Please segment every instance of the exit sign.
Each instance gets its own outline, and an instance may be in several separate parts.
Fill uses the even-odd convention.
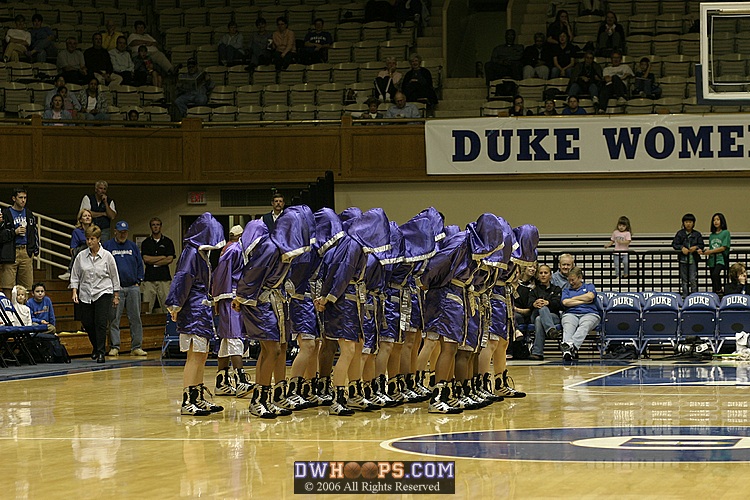
[[[205,191],[198,191],[194,192],[188,192],[188,196],[187,205],[203,205],[207,204],[206,199],[206,195]]]

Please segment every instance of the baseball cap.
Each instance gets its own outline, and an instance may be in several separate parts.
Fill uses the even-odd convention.
[[[243,230],[242,226],[238,225],[236,225],[231,228],[229,232],[230,236],[238,236],[242,235],[243,231]]]
[[[129,226],[127,222],[125,221],[120,221],[118,222],[117,222],[115,227],[117,231],[127,231],[129,230]]]

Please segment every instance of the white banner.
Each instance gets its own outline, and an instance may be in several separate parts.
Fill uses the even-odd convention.
[[[477,118],[427,121],[425,127],[427,174],[438,175],[542,173],[656,172],[673,171],[740,170],[750,169],[750,115],[740,113],[700,115],[614,115],[602,116]]]

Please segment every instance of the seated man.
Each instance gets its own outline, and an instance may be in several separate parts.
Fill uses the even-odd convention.
[[[517,80],[522,79],[522,66],[521,62],[524,49],[522,45],[515,43],[516,37],[516,32],[512,28],[505,31],[505,44],[495,47],[492,53],[491,60],[485,64],[485,75],[488,86],[491,81],[504,77],[508,77]]]
[[[568,287],[562,291],[562,303],[564,310],[562,317],[563,337],[561,347],[564,362],[569,362],[578,358],[578,352],[586,337],[599,323],[601,318],[596,299],[596,290],[593,284],[584,283],[582,270],[578,267],[573,267],[568,274]]]
[[[238,32],[237,24],[233,21],[227,24],[228,33],[223,35],[218,45],[218,49],[219,59],[222,65],[228,66],[232,66],[241,62],[245,56],[243,35]]]
[[[545,42],[545,36],[542,32],[534,34],[534,44],[525,48],[522,55],[523,73],[523,78],[540,78],[545,80],[549,79],[550,69],[552,65],[552,55],[548,45]]]
[[[579,106],[579,102],[577,97],[572,95],[568,97],[567,106],[562,112],[562,115],[583,115],[587,114],[586,110]]]
[[[413,53],[410,57],[409,61],[411,68],[403,77],[400,89],[406,96],[408,102],[420,102],[426,104],[429,110],[438,103],[438,99],[434,89],[432,74],[428,69],[422,66],[422,58],[418,53]]]
[[[15,27],[8,30],[5,38],[6,46],[4,54],[4,61],[7,62],[9,61],[18,62],[21,56],[25,55],[31,44],[31,34],[25,29],[26,25],[26,21],[24,16],[20,14],[14,18]]]
[[[128,85],[133,85],[134,81],[135,65],[130,53],[127,49],[127,42],[125,36],[120,36],[117,40],[116,48],[109,51],[109,55],[112,63],[112,67],[113,75],[117,75],[121,80],[121,84]]]
[[[46,62],[48,57],[56,57],[57,51],[55,46],[56,34],[49,26],[43,26],[43,16],[37,13],[32,16],[31,42],[29,54],[32,59],[38,62]]]
[[[581,92],[588,93],[596,106],[599,102],[599,91],[604,81],[602,68],[595,60],[593,51],[586,51],[583,61],[576,64],[572,71],[568,94],[578,97]]]
[[[649,57],[643,57],[639,63],[639,70],[635,73],[634,92],[641,97],[653,99],[659,99],[662,94],[662,89],[658,85],[656,81],[655,76],[651,71],[651,63]]]
[[[113,73],[113,67],[109,52],[102,46],[102,33],[96,33],[92,35],[92,47],[89,47],[84,53],[84,59],[86,67],[89,71],[89,75],[93,75],[98,79],[100,84],[108,85],[113,84],[119,85],[122,81],[122,77]]]
[[[559,313],[562,307],[561,300],[561,289],[551,282],[552,272],[550,266],[540,265],[537,272],[535,288],[530,291],[528,301],[532,310],[532,320],[535,326],[534,341],[530,359],[535,360],[543,360],[544,344],[545,338],[559,339],[561,335],[556,326],[560,320]]]
[[[179,109],[180,118],[184,118],[187,114],[188,108],[194,106],[201,106],[208,103],[208,95],[214,86],[210,78],[202,69],[198,67],[196,59],[190,58],[187,62],[187,72],[178,74],[177,87],[177,91],[179,95],[175,101],[175,106]]]
[[[558,260],[559,269],[552,276],[552,283],[564,290],[569,286],[568,281],[568,275],[570,271],[574,266],[574,258],[570,253],[561,254]]]
[[[134,23],[135,32],[130,34],[127,41],[129,47],[133,50],[142,46],[146,46],[150,57],[158,66],[168,73],[173,72],[173,65],[166,56],[159,49],[156,40],[146,32],[146,26],[144,22],[139,20]]]
[[[545,106],[543,110],[539,112],[539,116],[554,116],[558,115],[556,108],[556,102],[552,99],[546,99],[545,102]]]
[[[267,65],[271,63],[272,59],[273,34],[266,29],[267,24],[265,19],[260,16],[255,23],[258,31],[253,34],[250,45],[250,64],[251,68],[261,65]]]
[[[534,114],[533,111],[525,108],[525,101],[522,95],[516,95],[514,98],[514,103],[513,107],[509,110],[509,116],[531,116]]]
[[[56,62],[58,70],[64,77],[66,82],[70,83],[74,83],[82,85],[86,83],[86,77],[88,73],[85,63],[84,55],[77,47],[77,39],[69,36],[66,40],[66,50],[59,52],[57,58]]]
[[[323,31],[324,21],[320,17],[314,20],[314,29],[309,31],[305,36],[304,41],[304,48],[300,55],[302,64],[311,64],[327,62],[328,58],[328,49],[332,46],[334,39],[329,31]]]
[[[600,95],[600,107],[599,112],[604,112],[607,108],[609,99],[626,99],[628,95],[628,87],[631,80],[635,75],[629,65],[622,63],[622,54],[617,51],[613,51],[611,59],[611,65],[603,69],[603,74],[604,86],[601,90]]]
[[[407,102],[405,94],[401,92],[397,92],[395,96],[395,104],[389,107],[385,116],[385,118],[421,118],[421,114],[418,108],[413,104]]]

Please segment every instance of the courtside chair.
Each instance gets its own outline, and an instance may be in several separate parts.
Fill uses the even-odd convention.
[[[646,346],[650,341],[659,340],[666,340],[673,344],[676,344],[679,327],[679,317],[682,300],[679,294],[669,293],[655,293],[646,300],[642,311],[641,326],[642,347],[645,351]]]
[[[606,347],[613,341],[623,341],[632,342],[640,352],[641,340],[640,334],[641,330],[641,298],[635,294],[623,293],[611,297],[604,308],[603,326],[601,329],[601,336],[602,340],[601,345],[602,352],[606,351]]]
[[[743,331],[750,332],[750,296],[746,295],[733,294],[724,296],[721,301],[718,314],[718,325],[715,351],[719,352],[724,342],[727,338],[734,339],[736,333]]]
[[[718,295],[707,292],[700,292],[689,295],[683,303],[680,320],[680,339],[690,336],[695,336],[707,339],[713,344],[716,336],[719,301]]]

